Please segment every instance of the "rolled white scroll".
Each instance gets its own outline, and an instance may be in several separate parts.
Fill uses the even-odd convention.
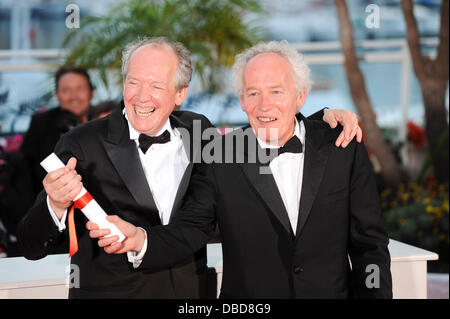
[[[81,210],[86,217],[92,222],[98,225],[100,229],[109,229],[111,233],[104,237],[109,237],[115,235],[119,236],[119,242],[122,242],[125,238],[122,232],[118,229],[116,225],[110,222],[106,219],[107,215],[105,212],[95,200],[94,198]],[[57,156],[55,153],[52,153],[39,164],[49,173],[57,169],[66,167],[63,163]],[[73,201],[75,201],[83,196],[87,191],[84,186],[81,191],[75,198]]]

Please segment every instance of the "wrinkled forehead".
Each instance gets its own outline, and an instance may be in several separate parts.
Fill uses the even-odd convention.
[[[281,54],[277,52],[264,52],[256,55],[250,58],[246,63],[245,68],[252,67],[257,67],[262,68],[266,66],[272,66],[276,65],[280,67],[288,67],[292,69],[292,65],[291,64],[287,58]]]
[[[154,43],[150,43],[138,48],[131,54],[130,59],[130,63],[139,58],[142,59],[146,59],[148,63],[153,63],[153,64],[161,62],[157,60],[153,60],[153,56],[166,56],[171,58],[177,62],[178,58],[174,50],[169,45],[165,44]]]
[[[156,51],[154,50],[166,52],[167,54],[171,54],[176,56],[175,50],[168,44],[166,43],[148,43],[146,44],[141,46],[133,51],[130,57],[130,60],[132,60],[133,56],[138,53],[142,51],[147,51],[145,52],[152,51]]]
[[[293,75],[294,77],[294,71],[290,62],[285,57],[278,53],[274,52],[265,52],[256,55],[248,60],[244,68],[243,77],[244,83],[247,84],[249,80],[257,78],[259,79],[264,78],[269,81],[277,82],[283,80],[289,74],[289,80],[295,81]]]
[[[162,44],[150,44],[139,48],[131,54],[128,66],[127,75],[132,75],[151,73],[171,74],[172,75],[176,72],[178,64],[178,59],[173,49]]]

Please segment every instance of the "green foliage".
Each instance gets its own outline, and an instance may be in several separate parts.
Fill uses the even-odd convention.
[[[424,249],[430,250],[438,253],[441,259],[448,259],[449,239],[449,193],[447,185],[436,185],[430,184],[426,187],[419,186],[417,183],[412,182],[405,185],[400,185],[397,190],[389,189],[384,190],[381,194],[381,203],[386,223],[388,229],[389,237],[394,239],[414,245]]]
[[[418,179],[417,177],[417,182],[420,183],[424,181],[425,177],[425,175],[430,167],[432,167],[433,162],[435,162],[437,157],[445,150],[445,147],[448,147],[448,141],[449,133],[447,129],[446,131],[442,132],[434,149],[430,150],[429,151],[427,157],[419,175]],[[448,163],[444,164],[448,166]]]
[[[122,51],[126,44],[140,37],[151,36],[165,36],[173,40],[182,42],[190,51],[195,73],[199,75],[204,86],[214,91],[220,89],[220,68],[232,66],[235,55],[262,39],[262,30],[255,26],[256,21],[244,22],[246,13],[263,13],[257,0],[167,0],[163,1],[149,0],[130,0],[113,7],[105,16],[89,17],[82,20],[80,29],[75,29],[69,33],[64,42],[64,47],[71,48],[65,63],[78,65],[90,69],[99,69],[103,83],[108,86],[106,70],[111,69],[120,71]]]

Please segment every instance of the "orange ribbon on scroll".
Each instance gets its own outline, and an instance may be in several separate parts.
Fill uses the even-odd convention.
[[[69,257],[72,257],[78,250],[78,244],[75,225],[74,220],[74,209],[82,209],[93,199],[91,195],[87,192],[84,195],[78,199],[74,201],[74,204],[69,212],[68,218],[69,238],[70,244],[69,253]]]

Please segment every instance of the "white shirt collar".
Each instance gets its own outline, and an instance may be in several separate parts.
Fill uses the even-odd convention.
[[[302,126],[300,125],[299,124],[297,118],[295,118],[295,125],[293,137],[294,135],[298,137],[302,143],[304,143],[304,139],[302,137],[301,130]],[[257,136],[257,139],[259,144],[261,148],[278,148],[281,146],[272,145],[268,144]]]
[[[125,109],[123,109],[123,113],[128,122],[129,134],[131,140],[138,140],[140,133],[133,128],[135,127],[133,127],[128,119]],[[170,119],[167,119],[167,120],[163,126],[158,132],[156,135],[157,136],[158,136],[164,132],[165,130],[169,131],[170,135],[171,135],[171,139],[176,135],[170,124]]]

